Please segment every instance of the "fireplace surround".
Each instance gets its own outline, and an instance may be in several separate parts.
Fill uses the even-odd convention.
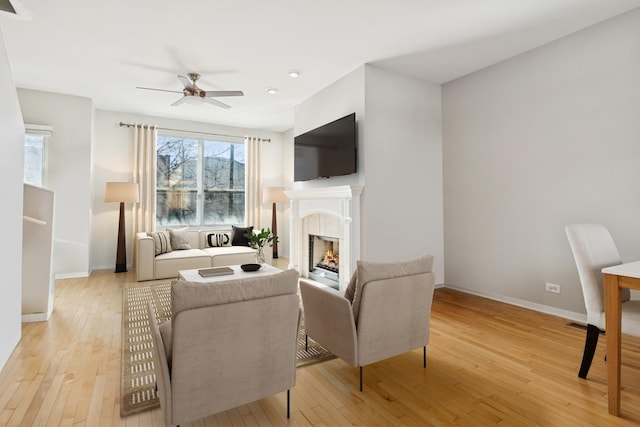
[[[290,201],[290,268],[295,268],[303,277],[318,281],[343,291],[346,287],[351,276],[356,267],[356,263],[360,256],[360,198],[362,191],[362,187],[346,185],[340,186],[285,191]],[[324,240],[334,241],[339,250],[339,255],[337,259],[337,283],[326,283],[313,277],[312,259],[310,261],[310,236],[320,236]]]

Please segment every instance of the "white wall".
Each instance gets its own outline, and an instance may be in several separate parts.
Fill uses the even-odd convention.
[[[499,295],[581,313],[585,312],[577,273],[564,232],[565,224],[580,222],[601,222],[610,229],[625,261],[640,259],[640,118],[640,10],[636,10],[504,62],[443,85],[445,271],[447,284],[488,295]],[[544,291],[545,281],[561,285],[561,294],[555,295]]]
[[[55,192],[55,219],[53,273],[58,277],[87,276],[90,270],[89,257],[91,213],[89,209],[91,193],[90,180],[93,116],[92,100],[87,98],[26,89],[18,89],[18,96],[25,123],[53,126],[53,133],[49,139],[47,187]]]
[[[362,237],[363,243],[362,258],[372,261],[389,261],[406,259],[426,253],[434,255],[434,271],[437,283],[443,283],[444,279],[442,164],[442,137],[441,90],[439,85],[426,82],[368,65],[365,74],[365,135],[362,143],[364,150],[365,189],[362,208],[363,218]]]
[[[442,160],[441,97],[439,85],[431,84],[369,65],[365,65],[343,77],[296,107],[294,131],[295,136],[355,111],[358,137],[358,173],[347,176],[292,183],[294,189],[347,185],[364,186],[361,202],[360,258],[372,261],[391,261],[411,258],[427,252],[435,256],[434,271],[439,283],[444,282],[442,199]],[[294,150],[290,148],[287,154],[292,163]],[[292,168],[287,176],[292,179]]]
[[[104,203],[105,183],[109,181],[132,181],[133,153],[133,129],[119,126],[119,122],[153,124],[166,128],[188,130],[241,136],[248,135],[272,139],[263,145],[263,186],[283,186],[282,166],[283,162],[283,137],[281,133],[257,129],[235,128],[202,123],[101,110],[95,110],[95,140],[93,158],[91,208],[93,212],[93,218],[91,230],[91,261],[92,269],[105,269],[114,268],[115,263],[119,209],[118,204]],[[131,206],[125,204],[127,252],[128,265],[131,265],[132,256],[131,241],[132,237]],[[263,205],[262,222],[257,227],[271,227],[271,205]],[[284,221],[278,220],[279,234],[286,233]],[[279,245],[279,253],[283,256],[288,256],[288,248]]]
[[[3,200],[8,202],[0,212],[0,220],[3,225],[3,245],[5,249],[0,260],[0,269],[3,273],[2,282],[0,286],[0,345],[0,371],[5,364],[21,336],[22,231],[22,221],[24,161],[24,128],[17,96],[6,52],[2,34],[0,31],[0,100],[0,148],[2,152],[0,159],[0,177]]]

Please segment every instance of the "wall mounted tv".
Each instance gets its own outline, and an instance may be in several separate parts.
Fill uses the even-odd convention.
[[[329,177],[353,174],[357,172],[357,145],[355,112],[346,116],[295,137],[294,142],[294,181],[305,181],[325,177]]]

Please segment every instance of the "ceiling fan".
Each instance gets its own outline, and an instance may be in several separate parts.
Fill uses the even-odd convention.
[[[215,97],[236,96],[242,96],[245,94],[241,91],[206,91],[197,86],[196,82],[201,76],[197,73],[189,73],[187,77],[180,75],[177,76],[183,85],[184,87],[181,91],[152,88],[142,87],[136,87],[139,89],[151,90],[178,93],[183,93],[183,97],[171,104],[171,106],[177,106],[184,103],[197,104],[201,104],[205,102],[223,108],[230,108],[230,106],[215,99]]]

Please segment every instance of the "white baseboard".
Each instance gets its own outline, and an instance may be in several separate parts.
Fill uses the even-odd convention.
[[[75,272],[71,273],[56,273],[55,276],[55,280],[60,279],[79,278],[84,278],[89,277],[89,273],[87,272]]]
[[[34,313],[32,314],[26,314],[22,315],[22,323],[27,323],[36,322],[47,321],[49,318],[51,313]]]
[[[528,301],[520,299],[497,294],[473,291],[444,284],[435,286],[438,288],[446,288],[486,298],[539,312],[556,316],[580,323],[586,324],[587,321],[586,314],[578,313]]]

